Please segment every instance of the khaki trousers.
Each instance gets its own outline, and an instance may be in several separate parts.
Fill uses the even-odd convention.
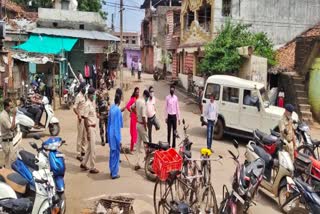
[[[13,142],[2,142],[1,144],[4,156],[4,164],[6,168],[11,168],[11,164],[13,157],[14,153]]]
[[[94,169],[95,167],[95,154],[96,136],[96,129],[93,127],[89,127],[88,134],[90,137],[90,141],[88,143],[86,152],[82,163],[83,165],[87,165],[88,161],[90,162],[90,169]]]
[[[293,162],[294,160],[294,150],[293,141],[288,142],[288,140],[284,147],[284,150],[288,152],[292,160]]]
[[[136,147],[136,165],[138,166],[142,166],[143,164],[144,155],[143,152],[142,147],[144,147],[144,142],[148,142],[148,138],[147,129],[146,131],[143,125],[138,123],[137,126],[138,137]]]
[[[77,125],[77,132],[78,130],[77,137],[77,152],[80,157],[81,153],[84,153],[85,151],[85,147],[87,143],[85,142],[87,141],[86,136],[86,130],[84,124],[84,119],[79,120],[81,121],[78,120]]]

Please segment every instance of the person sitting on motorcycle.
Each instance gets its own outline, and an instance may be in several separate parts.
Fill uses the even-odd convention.
[[[286,104],[285,107],[285,111],[283,116],[279,122],[279,127],[281,138],[281,139],[286,141],[286,144],[284,145],[284,149],[289,153],[292,160],[293,162],[294,158],[294,153],[296,146],[296,139],[293,121],[292,117],[292,113],[294,110],[294,106],[291,104]]]
[[[99,125],[101,141],[102,146],[106,145],[104,144],[107,143],[108,143],[107,130],[108,122],[108,118],[109,106],[110,106],[108,90],[107,91],[106,85],[103,81],[100,86],[99,90],[97,93],[97,105],[98,103],[97,109],[99,121]],[[106,130],[104,130],[104,127],[106,127]],[[104,139],[105,136],[105,141]]]

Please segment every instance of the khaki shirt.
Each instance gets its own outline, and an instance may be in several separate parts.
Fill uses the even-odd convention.
[[[101,99],[107,100],[109,96],[108,91],[109,90],[105,89],[103,90],[99,90],[97,94]]]
[[[279,131],[280,129],[281,138],[287,140],[289,142],[290,142],[294,139],[295,135],[293,124],[293,120],[291,118],[289,119],[288,120],[287,116],[283,115],[280,121],[279,122]],[[285,132],[286,129],[287,135]]]
[[[3,110],[0,115],[0,127],[1,135],[2,139],[9,139],[14,137],[13,131],[10,129],[12,125],[10,117],[8,113],[4,110]]]
[[[96,113],[96,106],[94,102],[92,102],[88,99],[86,102],[84,111],[83,116],[84,117],[88,119],[88,122],[89,126],[93,126],[96,125],[97,116]]]
[[[77,109],[81,117],[82,116],[83,116],[86,103],[86,100],[84,95],[80,92],[79,92],[76,97],[75,100],[74,108]]]
[[[146,104],[145,100],[144,100],[141,98],[136,101],[136,102],[133,106],[136,107],[137,116],[138,120],[139,123],[143,122],[143,117],[147,118],[147,111]],[[132,108],[134,107],[130,107]]]

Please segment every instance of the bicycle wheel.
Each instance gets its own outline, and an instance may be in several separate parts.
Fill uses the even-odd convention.
[[[218,213],[218,206],[214,189],[212,186],[213,185],[208,185],[203,189],[199,203],[200,205],[200,212],[203,213],[207,213],[209,214],[214,213]]]
[[[306,145],[302,145],[297,148],[297,152],[300,153],[310,156],[314,157],[312,158],[316,158],[316,157],[314,153],[313,149]]]
[[[153,199],[154,200],[154,204],[155,214],[162,214],[169,213],[170,207],[168,196],[170,193],[171,192],[172,192],[170,187],[168,183],[164,181],[157,179],[156,183],[155,183]]]

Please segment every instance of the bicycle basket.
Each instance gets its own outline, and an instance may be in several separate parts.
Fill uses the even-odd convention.
[[[156,151],[154,155],[153,169],[156,174],[159,178],[160,180],[164,181],[168,178],[169,172],[176,171],[180,171],[182,166],[182,157],[175,151],[177,150],[170,148],[172,149],[170,149],[166,151]]]

